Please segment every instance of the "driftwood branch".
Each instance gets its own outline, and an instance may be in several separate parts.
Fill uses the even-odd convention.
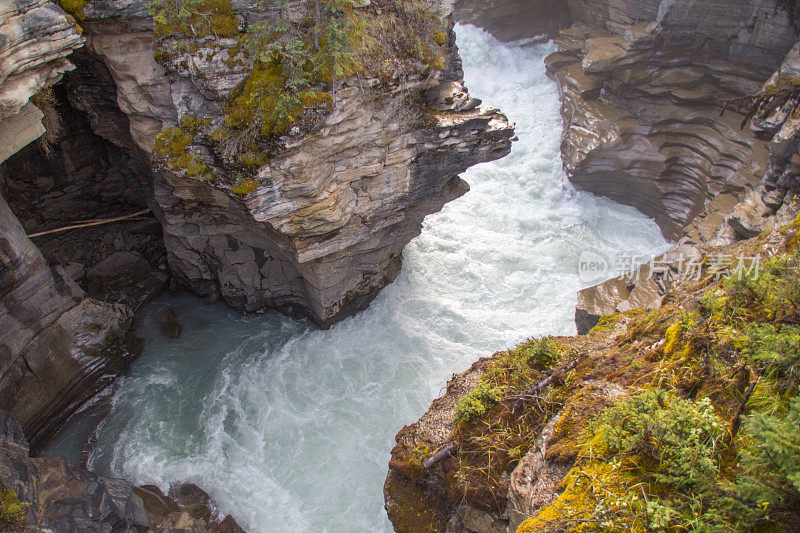
[[[423,467],[428,471],[445,458],[453,454],[459,446],[455,441],[448,441],[443,445],[431,456],[423,461]]]
[[[32,238],[60,232],[76,229],[106,224],[131,219],[140,216],[151,211],[149,208],[130,214],[118,217],[103,219],[90,220],[50,230],[40,232],[28,235],[28,238]]]

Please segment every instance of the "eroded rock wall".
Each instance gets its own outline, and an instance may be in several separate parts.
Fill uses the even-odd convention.
[[[474,25],[489,32],[498,39],[504,41],[515,41],[537,37],[550,38],[558,34],[559,30],[570,26],[573,21],[573,15],[567,2],[563,0],[493,0],[489,2],[485,0],[456,0],[453,10],[454,18],[460,23]]]
[[[657,2],[571,2],[572,11],[581,22],[563,31],[556,41],[560,50],[548,59],[549,72],[560,84],[564,125],[562,156],[569,179],[577,186],[633,206],[655,219],[667,237],[677,238],[698,215],[704,215],[689,231],[695,239],[710,240],[734,205],[760,182],[766,169],[769,148],[747,128],[741,129],[741,116],[734,112],[720,113],[724,100],[758,92],[797,39],[796,30],[786,11],[770,0],[751,2]]]
[[[656,219],[667,236],[679,241],[673,251],[655,261],[674,273],[695,254],[691,248],[703,242],[722,245],[753,237],[790,221],[798,211],[793,201],[797,185],[798,122],[792,117],[799,104],[794,97],[765,115],[758,111],[749,123],[736,111],[739,98],[775,89],[798,74],[797,22],[781,3],[741,2],[730,4],[702,3],[695,14],[690,3],[660,3],[658,9],[639,2],[626,11],[609,7],[599,26],[574,26],[561,32],[558,52],[548,59],[549,67],[561,86],[565,128],[561,153],[570,179],[578,186],[635,206]],[[627,280],[618,278],[581,291],[575,317],[579,333],[585,333],[604,314],[640,307],[656,308],[671,283],[654,275],[647,264]],[[727,99],[733,111],[720,112]]]
[[[137,347],[127,334],[132,315],[129,309],[87,298],[83,290],[60,266],[48,264],[4,199],[0,197],[0,357],[0,405],[18,418],[34,447],[38,446],[69,416],[128,364]],[[41,0],[16,0],[0,5],[0,135],[3,139],[0,160],[9,158],[43,133],[42,114],[30,101],[31,97],[58,81],[73,65],[65,58],[83,43],[72,21],[54,5]],[[22,175],[15,175],[13,179],[24,179]]]
[[[84,292],[61,267],[48,265],[41,253],[30,240],[5,201],[0,198],[0,264],[0,371],[0,406],[10,411],[19,421],[34,447],[41,445],[67,418],[96,393],[110,383],[117,374],[125,369],[140,347],[128,332],[133,314],[127,307],[103,302],[86,297]]]

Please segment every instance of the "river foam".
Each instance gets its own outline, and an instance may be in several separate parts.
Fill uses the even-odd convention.
[[[502,109],[517,125],[518,141],[507,158],[472,168],[464,176],[473,190],[426,219],[424,232],[407,247],[401,276],[381,293],[369,309],[325,331],[272,313],[248,318],[219,305],[204,305],[191,296],[159,300],[151,305],[140,333],[148,339],[145,352],[121,382],[109,416],[101,423],[89,464],[95,471],[167,487],[171,481],[194,481],[211,493],[225,512],[230,512],[251,532],[392,530],[382,507],[382,485],[395,432],[421,415],[452,373],[462,371],[478,358],[537,334],[574,334],[573,316],[577,290],[583,286],[577,275],[578,253],[590,248],[610,256],[621,253],[651,256],[667,247],[654,222],[630,208],[574,190],[564,176],[558,154],[561,126],[556,86],[545,76],[543,58],[553,50],[551,44],[502,44],[474,26],[457,27],[467,85],[474,96]],[[172,342],[158,335],[154,317],[165,306],[175,306],[184,331],[180,339]],[[67,432],[48,452],[57,454],[77,433]]]

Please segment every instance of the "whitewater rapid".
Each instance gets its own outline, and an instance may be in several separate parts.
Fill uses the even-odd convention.
[[[518,141],[507,158],[472,168],[464,175],[472,191],[426,219],[423,233],[407,247],[401,276],[381,293],[369,309],[327,331],[273,313],[247,318],[220,305],[204,305],[194,297],[164,298],[152,304],[138,334],[148,339],[145,350],[113,397],[111,410],[96,432],[97,443],[87,462],[94,471],[167,487],[171,482],[193,481],[206,490],[250,532],[319,531],[391,531],[383,507],[382,487],[395,432],[421,415],[452,373],[466,369],[474,360],[534,335],[574,333],[573,317],[577,290],[583,286],[577,276],[577,256],[589,248],[607,254],[656,255],[667,247],[654,222],[630,208],[574,190],[564,177],[558,153],[561,124],[556,86],[545,76],[543,58],[553,50],[551,45],[501,44],[479,29],[459,25],[457,32],[467,83],[472,95],[502,109],[517,125]],[[159,336],[154,317],[165,306],[175,307],[184,330],[180,340],[171,341]],[[47,452],[73,451],[82,430],[72,427]]]

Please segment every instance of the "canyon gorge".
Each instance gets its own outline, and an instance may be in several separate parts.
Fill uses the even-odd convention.
[[[662,332],[628,335],[646,309],[668,323],[699,290],[676,277],[686,259],[707,265],[714,255],[791,252],[795,228],[800,62],[800,6],[787,0],[517,0],[432,2],[382,0],[254,3],[241,0],[4,0],[0,6],[0,442],[0,490],[12,489],[23,506],[18,519],[30,530],[376,531],[421,531],[486,532],[548,530],[533,517],[562,496],[578,456],[571,448],[585,427],[573,413],[595,414],[634,391],[633,381],[601,372],[611,346],[663,354]],[[536,343],[479,358],[537,335],[568,335],[548,368],[557,375],[545,410],[501,469],[480,482],[463,468],[478,430],[460,422],[456,407],[501,366]],[[632,257],[632,274],[588,283],[576,275],[576,256],[589,249],[608,259]],[[570,353],[593,361],[564,371]],[[400,426],[384,486],[388,453]]]

